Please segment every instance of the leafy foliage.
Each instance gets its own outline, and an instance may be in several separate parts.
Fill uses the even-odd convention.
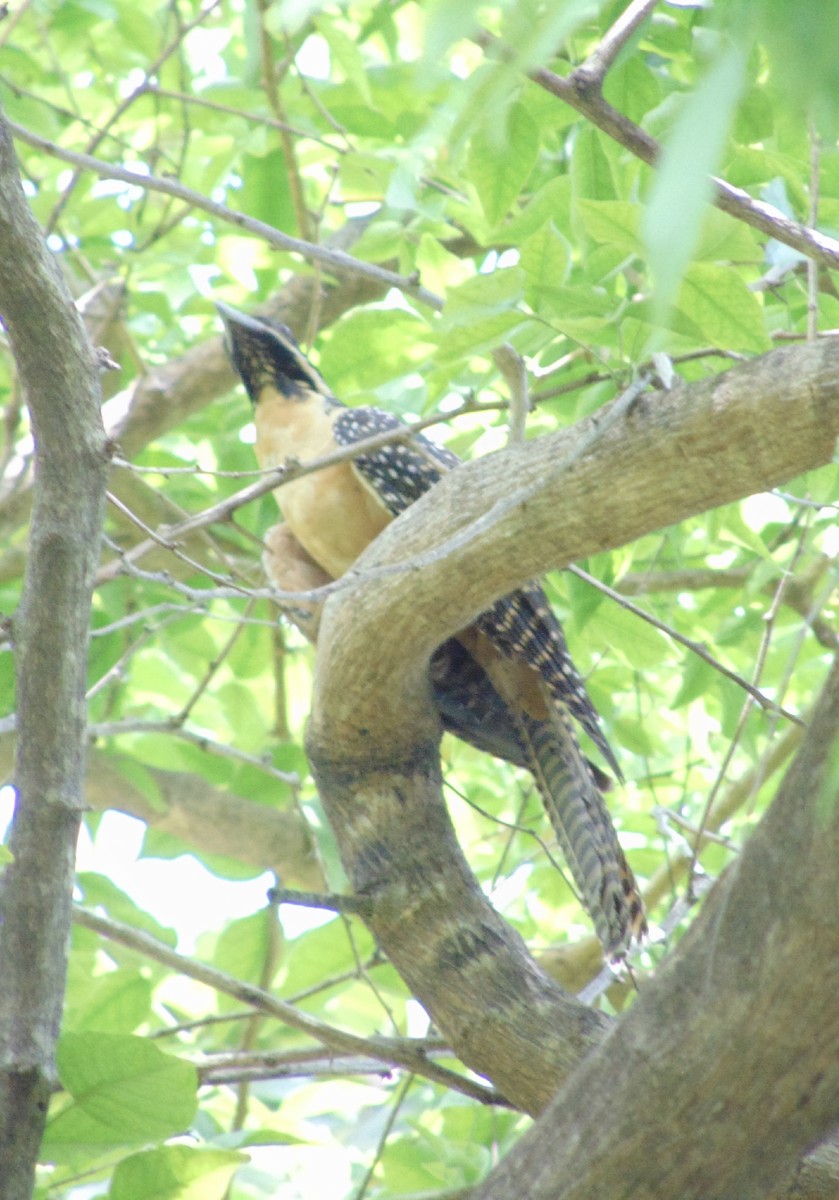
[[[130,461],[117,457],[90,661],[90,870],[78,881],[84,903],[169,945],[197,934],[196,957],[359,1037],[425,1035],[425,1016],[354,915],[306,921],[268,902],[233,916],[241,882],[341,889],[341,868],[301,751],[313,654],[261,594],[260,537],[277,517],[269,496],[200,531],[165,532],[253,481],[251,413],[221,362],[213,298],[249,308],[307,278],[316,284],[293,312],[335,394],[412,417],[467,409],[437,434],[464,457],[493,452],[507,440],[506,390],[491,353],[505,341],[529,364],[533,406],[528,437],[569,425],[615,395],[640,368],[695,381],[806,332],[814,303],[821,331],[839,326],[837,295],[795,249],[708,205],[712,173],[797,220],[813,220],[812,148],[816,133],[786,101],[800,92],[797,59],[778,54],[779,4],[764,0],[755,22],[717,19],[700,6],[662,5],[625,46],[604,81],[605,100],[666,144],[659,174],[527,75],[547,65],[562,78],[596,49],[622,6],[510,0],[494,6],[359,1],[343,5],[78,0],[25,6],[0,28],[0,92],[7,115],[22,128],[18,148],[30,202],[99,342],[120,364],[104,377],[106,419]],[[76,928],[56,1097],[43,1152],[50,1196],[196,1196],[449,1195],[478,1182],[521,1129],[523,1121],[418,1077],[390,1075],[380,1061],[333,1061],[302,1033],[202,987],[161,959]],[[589,573],[651,613],[653,625],[573,574],[550,579],[549,590],[628,779],[611,804],[636,873],[649,881],[652,917],[678,938],[685,914],[670,917],[698,829],[722,834],[701,844],[700,870],[716,876],[775,787],[788,714],[807,712],[834,648],[836,468],[830,467],[776,494],[717,509],[584,564]],[[449,740],[442,747],[453,816],[472,868],[504,915],[536,949],[588,932],[579,905],[546,853],[546,831],[526,776]],[[5,441],[0,497],[0,609],[14,611],[19,594],[33,462],[32,438],[8,351],[0,359]],[[237,223],[237,212],[316,244],[354,227],[353,257],[402,276],[402,290],[372,281],[360,307],[347,274],[276,248]],[[827,98],[812,118],[821,125],[818,222],[828,232],[839,226],[839,161]],[[143,820],[142,873],[118,858],[129,825],[104,809]],[[818,46],[836,45],[836,15],[809,3]],[[812,63],[812,94],[830,98],[831,56]],[[0,704],[13,711],[11,654],[0,656]],[[655,940],[637,956],[638,973],[653,971],[668,943]],[[473,40],[478,17],[502,40],[504,54]],[[205,810],[215,796],[232,821],[214,834]],[[153,529],[158,543],[142,558],[125,557]],[[416,296],[416,281],[445,300],[442,312]],[[751,702],[742,681],[761,689],[767,707]],[[173,196],[158,185],[175,178],[188,192]]]

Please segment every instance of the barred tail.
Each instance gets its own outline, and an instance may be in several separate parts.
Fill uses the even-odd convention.
[[[542,721],[523,715],[520,733],[527,752],[528,766],[535,780],[547,813],[582,901],[593,920],[598,937],[610,958],[616,959],[624,956],[633,938],[640,938],[646,931],[643,903],[632,872],[622,850],[601,792],[583,755],[569,721],[554,711],[551,720]]]

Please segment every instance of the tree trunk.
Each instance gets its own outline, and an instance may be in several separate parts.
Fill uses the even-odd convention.
[[[91,590],[100,547],[107,462],[98,373],[84,327],[27,206],[20,184],[11,138],[0,114],[0,264],[0,305],[31,415],[37,455],[37,482],[23,597],[15,622],[18,735],[15,780],[18,795],[9,848],[14,857],[4,874],[0,955],[0,1171],[4,1200],[27,1200],[32,1191],[35,1164],[54,1078],[54,1050],[62,1013],[77,834],[81,817],[86,713],[85,694]]]

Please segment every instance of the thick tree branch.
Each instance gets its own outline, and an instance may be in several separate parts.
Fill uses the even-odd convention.
[[[270,808],[213,786],[197,775],[146,767],[163,803],[153,804],[129,776],[119,771],[120,756],[91,747],[87,750],[84,804],[98,811],[116,810],[143,821],[152,829],[180,838],[193,847],[209,854],[226,855],[264,871],[274,871],[290,888],[323,889],[324,879],[314,854],[311,834],[302,816],[293,809]],[[9,778],[13,758],[14,735],[0,735],[0,780]]]
[[[310,757],[354,888],[375,901],[370,923],[381,945],[464,1061],[528,1111],[537,1112],[603,1030],[602,1023],[547,982],[478,891],[456,844],[439,790],[436,722],[424,672],[431,650],[499,596],[549,568],[615,546],[707,508],[762,490],[830,460],[839,428],[839,350],[822,343],[773,353],[708,381],[642,397],[616,421],[603,412],[572,430],[480,459],[452,473],[379,537],[344,588],[327,600],[320,634],[315,702],[309,737]],[[503,496],[486,512],[486,496]],[[456,543],[457,555],[443,552]]]
[[[0,305],[29,407],[37,448],[37,480],[23,598],[15,624],[19,734],[16,759],[17,802],[10,843],[14,859],[4,874],[3,923],[0,932],[0,1175],[8,1198],[28,1197],[54,1074],[53,1056],[62,1010],[76,839],[81,813],[85,732],[85,684],[90,598],[100,542],[107,459],[99,409],[101,396],[95,359],[74,305],[28,209],[20,183],[10,135],[0,115],[0,264]]]
[[[792,1177],[802,1152],[834,1128],[839,1110],[839,1012],[835,1000],[839,979],[839,802],[837,740],[839,733],[839,663],[829,679],[810,732],[767,815],[714,891],[673,957],[666,962],[607,1040],[585,1062],[478,1194],[482,1200],[506,1200],[513,1192],[524,1200],[593,1197],[616,1200],[642,1195],[652,1200],[712,1196],[721,1200],[756,1200]]]
[[[492,600],[548,570],[627,543],[651,531],[766,488],[831,461],[839,429],[839,347],[828,341],[800,347],[784,348],[700,382],[642,396],[615,422],[607,407],[569,430],[472,461],[449,475],[381,535],[327,605],[319,643],[320,672],[331,681],[315,708],[315,735],[321,719],[338,722],[331,731],[349,751],[367,753],[368,729],[375,727],[382,746],[416,748],[413,731],[397,704],[382,712],[375,688],[381,678],[402,680],[406,696],[424,697],[424,667],[433,649],[484,610]],[[334,684],[350,666],[361,672],[351,690]],[[371,636],[376,646],[375,662],[370,659]],[[487,497],[498,497],[487,510]]]

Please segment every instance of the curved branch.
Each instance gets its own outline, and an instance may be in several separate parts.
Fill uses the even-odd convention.
[[[478,890],[453,836],[441,795],[437,744],[439,731],[428,691],[426,664],[433,649],[498,597],[545,570],[620,544],[705,509],[761,490],[830,460],[839,429],[839,347],[821,343],[780,350],[712,379],[645,396],[613,420],[602,412],[570,431],[504,450],[453,471],[382,534],[324,606],[319,642],[316,692],[308,739],[310,758],[354,888],[373,901],[370,924],[380,944],[466,1064],[493,1080],[507,1098],[535,1113],[603,1031],[603,1023],[548,982]],[[500,496],[487,513],[487,497]],[[457,554],[440,551],[456,542]]]
[[[606,408],[569,430],[475,460],[454,471],[382,533],[326,605],[319,643],[320,673],[333,684],[315,706],[314,737],[324,719],[346,750],[366,754],[369,728],[376,727],[383,744],[411,751],[417,746],[397,704],[382,712],[375,686],[385,674],[420,699],[424,694],[424,667],[436,645],[466,626],[495,599],[549,570],[629,542],[666,525],[754,493],[831,461],[839,429],[839,345],[820,342],[801,347],[786,347],[706,380],[642,396],[615,421]],[[351,666],[360,685],[346,690],[334,685]],[[375,630],[375,663],[369,654],[371,630]]]

